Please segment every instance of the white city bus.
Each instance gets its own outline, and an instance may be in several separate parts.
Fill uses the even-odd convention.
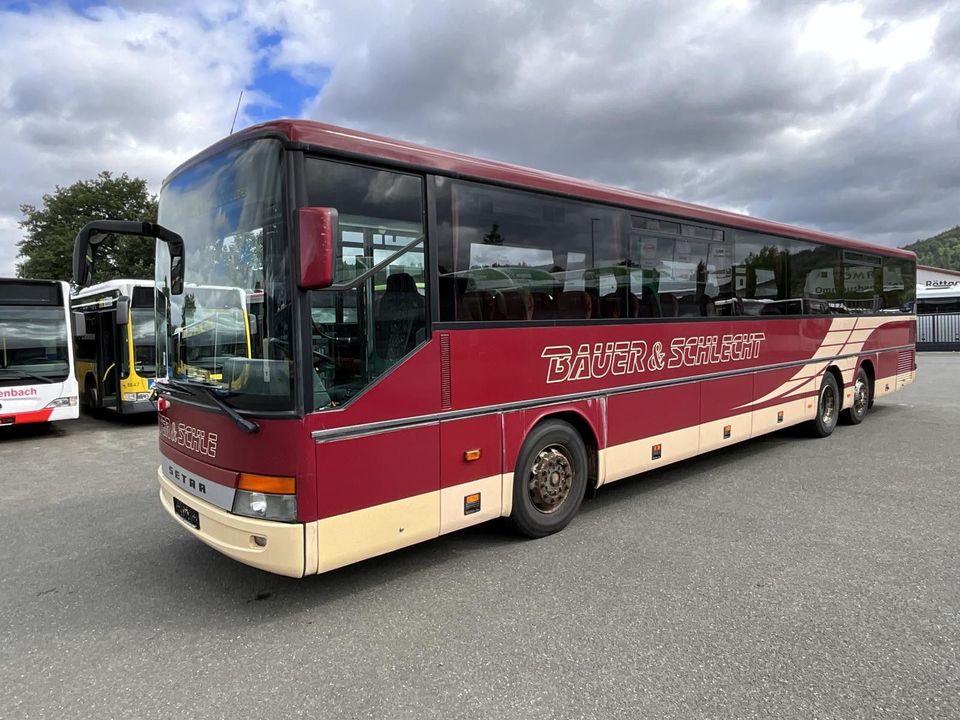
[[[0,278],[0,426],[78,418],[78,388],[74,373],[74,360],[69,321],[69,295],[67,283],[59,281],[8,279]]]

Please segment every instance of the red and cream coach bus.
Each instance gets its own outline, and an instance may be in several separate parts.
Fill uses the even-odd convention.
[[[110,231],[157,237],[157,284],[166,299],[158,314],[160,421],[160,496],[163,507],[190,533],[233,559],[290,577],[318,573],[504,515],[526,536],[542,536],[565,527],[590,489],[800,422],[826,437],[840,419],[859,424],[873,401],[914,380],[915,256],[816,232],[309,122],[277,120],[234,134],[186,163],[168,177],[161,190],[159,225],[99,222],[81,230],[74,252],[79,282],[90,281],[94,243]],[[191,321],[190,285],[226,285],[261,294],[256,345],[249,357],[224,356],[219,380],[175,357],[173,341]]]
[[[74,361],[70,320],[68,287],[65,282],[46,280],[0,279],[0,427],[77,418],[79,414],[77,382],[74,377]]]

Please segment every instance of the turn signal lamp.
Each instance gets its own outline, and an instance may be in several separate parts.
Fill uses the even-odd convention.
[[[272,476],[247,473],[241,473],[234,498],[233,513],[255,518],[288,522],[295,522],[296,516],[295,477]]]
[[[238,489],[251,492],[270,494],[295,494],[295,477],[272,476],[246,473],[241,473],[239,477]]]

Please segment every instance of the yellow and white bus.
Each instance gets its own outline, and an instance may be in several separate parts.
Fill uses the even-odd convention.
[[[258,308],[262,306],[262,291],[249,292],[237,287],[205,285],[187,285],[182,296],[174,296],[171,302],[164,293],[164,311],[180,317],[181,325],[168,341],[171,343],[172,361],[178,372],[196,379],[221,381],[224,364],[234,358],[250,358],[256,333]]]
[[[84,289],[73,296],[71,303],[74,314],[82,313],[83,323],[76,336],[76,375],[83,404],[90,410],[106,409],[123,414],[155,412],[156,408],[150,398],[156,375],[156,359],[154,282],[147,280],[120,279],[100,283]]]
[[[250,358],[257,324],[256,315],[263,292],[246,292],[240,288],[190,284],[172,305],[166,292],[156,293],[154,282],[145,280],[113,280],[86,288],[72,297],[73,311],[83,313],[85,326],[77,339],[76,374],[85,406],[94,409],[104,408],[123,414],[156,411],[151,395],[156,376],[157,346],[155,332],[155,313],[179,315],[184,323],[177,334],[161,345],[160,353],[172,352],[174,365],[182,372],[199,379],[221,380],[225,358]]]

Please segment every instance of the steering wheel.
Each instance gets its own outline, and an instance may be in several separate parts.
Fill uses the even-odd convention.
[[[312,354],[314,361],[314,365],[315,369],[319,365],[336,366],[336,361],[329,356],[315,349],[312,349]]]

